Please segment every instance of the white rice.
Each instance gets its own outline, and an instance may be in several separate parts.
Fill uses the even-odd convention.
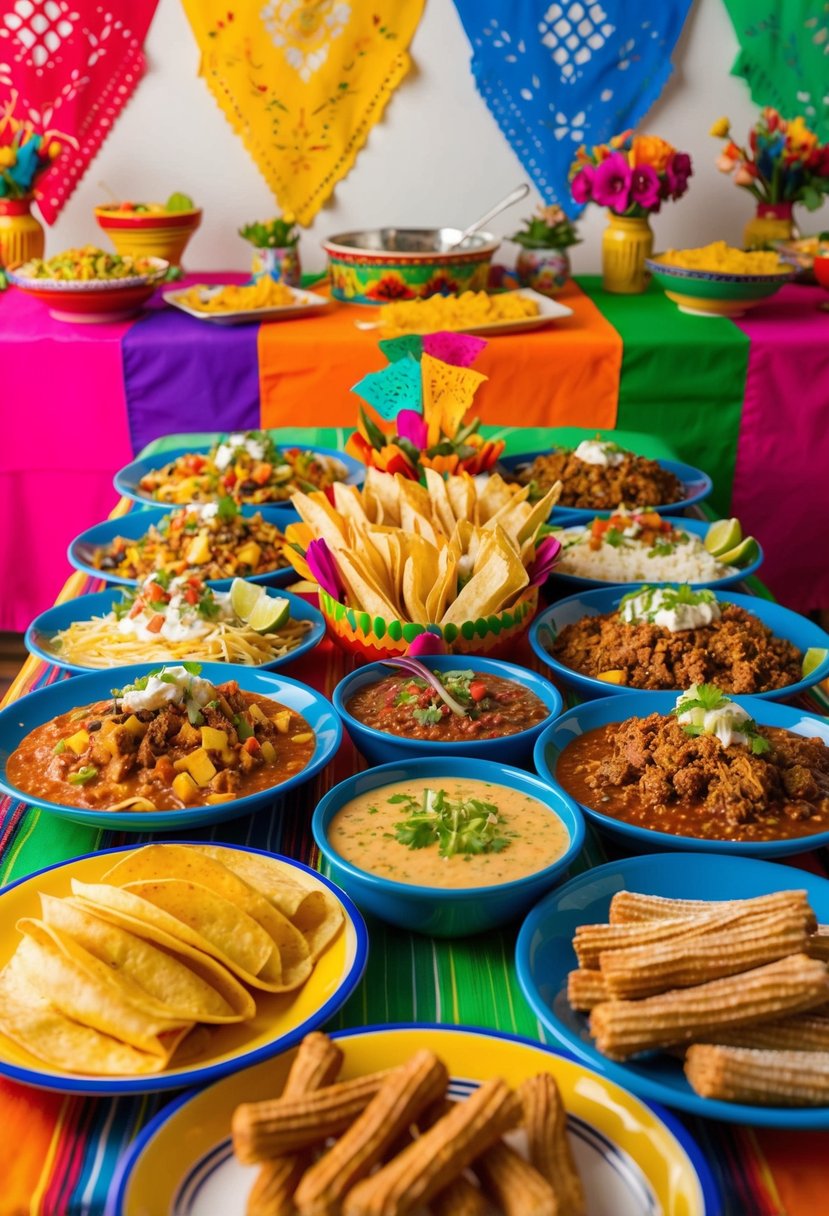
[[[677,546],[671,554],[660,556],[647,556],[653,544],[645,544],[634,538],[625,538],[627,544],[616,547],[604,542],[598,550],[589,548],[590,530],[583,528],[571,528],[565,530],[561,538],[564,545],[576,537],[580,537],[576,543],[566,548],[555,568],[557,572],[609,583],[668,582],[707,583],[737,573],[736,568],[722,565],[708,553],[700,539],[687,532],[688,542]]]

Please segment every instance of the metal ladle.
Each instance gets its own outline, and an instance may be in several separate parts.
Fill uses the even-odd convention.
[[[514,189],[481,217],[463,231],[456,241],[447,247],[447,251],[455,249],[463,243],[466,238],[483,227],[486,223],[504,210],[518,202],[529,194],[531,188],[527,183],[523,183]]]

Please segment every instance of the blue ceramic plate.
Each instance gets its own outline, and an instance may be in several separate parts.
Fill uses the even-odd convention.
[[[461,742],[440,742],[411,738],[369,727],[348,712],[347,701],[361,689],[392,675],[406,676],[404,669],[381,662],[371,663],[346,676],[334,689],[332,700],[358,750],[374,765],[419,757],[464,756],[496,761],[507,764],[521,764],[530,759],[535,741],[545,726],[561,712],[563,704],[561,694],[550,682],[526,668],[497,660],[450,655],[425,657],[421,662],[436,671],[472,670],[479,674],[497,676],[519,684],[538,697],[548,710],[548,716],[539,723],[517,733],[489,739],[473,739]]]
[[[344,1054],[342,1079],[349,1079],[377,1069],[399,1067],[418,1049],[430,1049],[446,1062],[450,1076],[449,1095],[462,1101],[483,1082],[498,1076],[514,1087],[541,1071],[554,1074],[566,1107],[569,1139],[584,1187],[590,1216],[717,1216],[721,1209],[717,1189],[701,1151],[680,1121],[659,1107],[647,1105],[583,1065],[531,1040],[474,1028],[419,1024],[364,1027],[332,1034]],[[165,1106],[130,1145],[111,1188],[107,1216],[139,1216],[163,1212],[177,1216],[243,1216],[255,1171],[235,1161],[229,1136],[232,1114],[238,1103],[267,1099],[280,1089],[294,1054],[286,1052],[276,1060],[228,1077],[205,1090],[190,1091]]]
[[[303,716],[315,733],[315,749],[307,766],[279,785],[227,802],[200,807],[141,812],[82,809],[59,805],[20,791],[7,778],[6,770],[8,758],[25,736],[38,726],[66,712],[110,697],[112,688],[130,683],[137,677],[159,668],[159,663],[146,663],[100,671],[57,682],[27,695],[0,712],[0,792],[74,822],[116,830],[137,831],[158,831],[192,827],[221,822],[272,807],[287,791],[307,782],[331,760],[341,743],[342,726],[330,702],[309,686],[275,673],[223,663],[202,663],[201,677],[218,684],[234,678],[243,691],[258,693],[289,707]]]
[[[711,478],[701,470],[680,461],[663,459],[656,462],[665,470],[674,474],[683,485],[684,491],[682,498],[678,501],[647,508],[662,514],[670,512],[679,513],[686,508],[703,500],[711,494],[713,486]],[[549,520],[552,524],[565,527],[590,522],[594,517],[608,517],[614,511],[576,508],[556,505]],[[547,455],[556,448],[531,452],[500,458],[499,467],[513,474],[522,466],[531,464],[537,456]]]
[[[623,722],[632,717],[645,717],[652,713],[667,714],[675,707],[676,693],[629,692],[624,695],[593,700],[569,710],[543,732],[536,744],[534,755],[536,770],[543,779],[557,784],[556,771],[559,755],[573,738],[604,725]],[[671,850],[680,847],[692,852],[743,855],[766,858],[790,855],[829,845],[829,830],[800,837],[758,842],[706,839],[661,832],[641,827],[601,813],[581,802],[582,810],[600,831],[632,848]],[[798,709],[758,698],[740,696],[732,699],[744,707],[760,725],[782,728],[801,735],[820,738],[829,746],[829,721]]]
[[[614,587],[628,590],[640,586],[646,581],[651,585],[669,585],[677,582],[676,577],[664,580],[638,578],[632,582],[622,583],[576,576],[571,574],[560,573],[554,569],[552,576],[552,586],[559,589],[562,594],[570,594],[588,589]],[[758,544],[759,554],[753,562],[741,568],[734,574],[717,579],[691,584],[696,587],[720,588],[737,584],[758,570],[764,559],[763,549]],[[697,536],[702,542],[711,525],[711,521],[688,518],[680,518],[664,516],[666,522],[677,528]]]
[[[535,653],[563,683],[579,691],[580,696],[592,698],[624,694],[632,691],[630,686],[613,684],[578,672],[562,663],[551,654],[550,647],[563,628],[586,617],[607,614],[616,610],[625,591],[613,586],[580,593],[556,602],[533,621],[529,634],[529,641]],[[829,634],[807,618],[774,602],[758,597],[729,592],[716,595],[719,602],[736,604],[754,615],[777,636],[790,642],[804,653],[810,648],[826,649],[824,661],[807,677],[794,684],[755,695],[770,700],[787,699],[829,677]]]
[[[297,861],[250,847],[221,843],[220,848],[273,858],[287,867],[294,883],[327,888],[336,898],[343,911],[344,927],[321,954],[308,981],[295,993],[284,994],[255,991],[257,1014],[250,1022],[211,1027],[194,1055],[156,1075],[101,1077],[64,1072],[43,1061],[0,1033],[0,1074],[25,1084],[65,1093],[104,1096],[145,1093],[204,1084],[268,1059],[297,1044],[307,1033],[323,1025],[342,1007],[361,979],[368,955],[368,934],[361,916],[348,897],[322,876]],[[14,928],[19,918],[41,916],[41,893],[61,898],[70,895],[72,879],[89,883],[100,882],[106,872],[133,849],[141,845],[99,851],[42,869],[5,887],[0,894],[0,966],[5,966],[20,940]]]
[[[716,900],[749,898],[788,889],[805,889],[819,921],[829,921],[829,881],[805,871],[758,860],[712,854],[663,853],[653,856],[629,857],[586,871],[549,894],[528,916],[520,930],[515,951],[518,982],[534,1013],[557,1042],[604,1076],[644,1098],[700,1116],[741,1124],[798,1129],[829,1129],[829,1108],[785,1108],[742,1105],[698,1097],[685,1080],[681,1062],[664,1053],[652,1054],[624,1063],[612,1062],[595,1048],[587,1030],[587,1016],[571,1010],[565,996],[567,973],[578,966],[571,942],[577,925],[607,922],[611,897],[621,889],[665,897]]]
[[[94,550],[110,544],[118,535],[134,541],[143,537],[151,525],[158,525],[170,512],[155,506],[131,511],[126,515],[100,523],[79,534],[71,543],[67,551],[68,560],[76,568],[91,576],[108,582],[136,586],[139,580],[119,576],[113,572],[98,570],[94,564]],[[272,572],[245,576],[251,582],[273,586],[283,586],[297,580],[297,575],[291,565]],[[240,511],[245,517],[260,513],[283,530],[288,524],[300,521],[294,509],[280,509],[277,519],[269,509],[256,506],[243,506]],[[228,590],[233,578],[206,580],[209,586],[218,590]]]
[[[114,478],[114,485],[119,494],[139,503],[169,510],[175,509],[182,504],[159,502],[140,489],[140,481],[148,473],[164,467],[184,455],[196,453],[206,455],[211,449],[211,445],[193,445],[160,452],[138,458],[117,472]],[[278,444],[283,448],[298,448],[302,451],[309,451],[339,461],[347,472],[343,480],[346,485],[361,485],[365,476],[365,465],[346,453],[312,444]],[[283,502],[261,504],[269,510],[291,510],[290,499]]]
[[[444,758],[411,759],[375,767],[340,782],[324,796],[313,815],[312,832],[333,880],[349,892],[361,908],[393,924],[433,936],[460,937],[489,930],[524,913],[540,895],[560,880],[582,849],[585,825],[577,803],[557,787],[553,788],[529,773],[489,761],[451,756]],[[328,829],[337,811],[361,793],[406,781],[426,778],[465,778],[488,782],[517,790],[540,801],[564,824],[569,840],[563,855],[542,869],[510,882],[461,888],[429,887],[394,881],[362,869],[343,859],[328,841]]]
[[[75,622],[90,620],[94,616],[104,616],[112,609],[113,603],[121,603],[122,593],[120,587],[77,597],[56,606],[37,616],[27,630],[24,641],[29,652],[46,661],[73,673],[81,674],[102,668],[86,667],[66,661],[57,650],[51,650],[50,641],[55,633],[65,629]],[[276,588],[265,588],[265,594],[273,598],[289,599],[292,620],[311,622],[311,627],[299,645],[287,654],[261,666],[258,670],[276,670],[316,647],[325,635],[325,622],[319,610],[300,597]],[[163,661],[175,662],[180,660],[171,658]]]

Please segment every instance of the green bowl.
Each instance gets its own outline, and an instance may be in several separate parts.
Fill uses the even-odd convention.
[[[786,283],[792,280],[796,272],[792,266],[773,274],[759,275],[735,274],[703,271],[669,266],[656,259],[646,259],[646,266],[668,297],[674,301],[682,312],[692,315],[738,317],[774,294]]]

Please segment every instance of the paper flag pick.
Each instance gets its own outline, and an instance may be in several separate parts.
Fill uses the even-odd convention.
[[[409,355],[389,364],[378,372],[369,373],[350,389],[388,421],[394,420],[401,409],[411,409],[419,412],[421,407],[421,369],[416,359]]]
[[[460,367],[470,367],[487,344],[486,340],[471,335],[448,331],[442,331],[425,335],[422,339],[422,350],[429,355],[446,363]]]
[[[381,340],[378,344],[380,349],[390,363],[400,360],[410,355],[419,361],[424,349],[424,342],[420,335],[406,334],[395,338]]]
[[[430,448],[439,442],[441,427],[449,439],[454,436],[463,417],[472,403],[476,390],[488,377],[467,367],[460,367],[440,361],[424,352],[421,362],[423,401],[423,415],[428,427],[428,443]]]

